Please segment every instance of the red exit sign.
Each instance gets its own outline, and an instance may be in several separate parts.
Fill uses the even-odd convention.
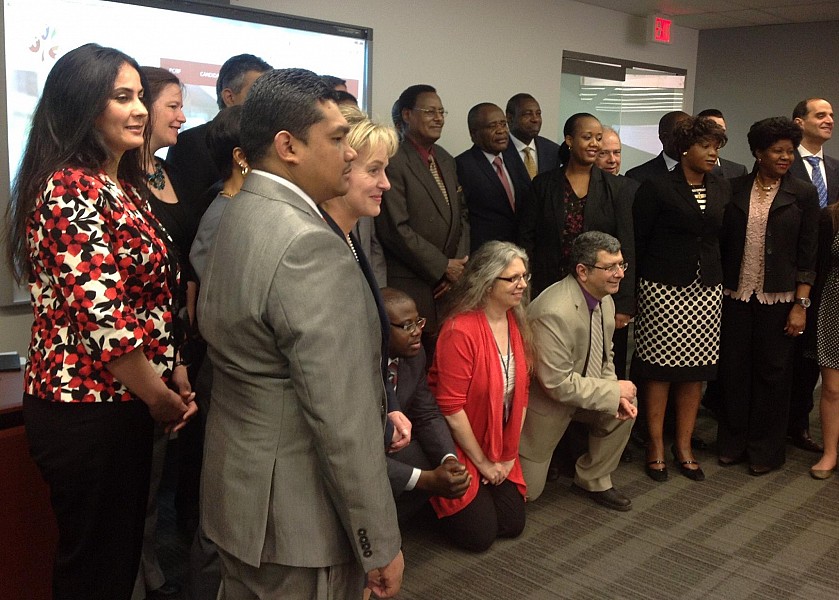
[[[671,35],[672,31],[672,19],[664,16],[656,15],[651,15],[648,19],[648,39],[653,42],[669,44],[672,43],[672,39]]]

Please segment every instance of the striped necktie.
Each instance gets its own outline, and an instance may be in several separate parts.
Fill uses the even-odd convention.
[[[429,167],[430,171],[438,186],[448,206],[449,202],[450,204],[448,193],[442,178],[440,174],[437,166],[436,161],[433,156],[429,154]]]
[[[598,378],[602,376],[602,370],[604,350],[604,340],[601,304],[599,302],[591,314],[591,337],[589,357],[585,377],[591,377]]]
[[[821,171],[820,165],[821,157],[811,155],[803,158],[812,166],[812,173],[811,178],[813,183],[817,190],[819,198],[819,203],[821,208],[825,208],[828,203],[827,187]]]

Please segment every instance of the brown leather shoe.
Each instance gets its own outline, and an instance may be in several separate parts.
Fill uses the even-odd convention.
[[[792,432],[788,435],[793,445],[798,448],[803,450],[815,453],[822,453],[824,448],[811,438],[808,429]]]

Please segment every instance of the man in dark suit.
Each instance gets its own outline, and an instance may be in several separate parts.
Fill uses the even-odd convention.
[[[822,208],[839,201],[839,160],[824,154],[823,145],[831,139],[834,123],[832,105],[822,98],[809,98],[798,103],[792,112],[792,120],[802,128],[803,138],[788,173],[798,178],[811,183],[815,186],[819,195],[819,203]],[[822,447],[811,438],[809,432],[809,416],[814,404],[813,395],[820,374],[817,362],[805,356],[806,350],[815,350],[816,322],[818,295],[816,291],[813,303],[807,311],[808,317],[804,335],[796,339],[793,368],[793,391],[791,396],[788,429],[789,438],[796,447],[813,452],[822,452]]]
[[[717,164],[712,170],[712,174],[728,179],[745,175],[749,172],[744,165],[718,157]],[[715,122],[721,126],[724,131],[726,130],[726,124],[722,112],[717,109],[711,108],[700,111],[697,115],[698,117],[707,118]]]
[[[426,361],[421,342],[421,334],[425,319],[420,317],[414,302],[407,294],[394,288],[383,288],[381,292],[391,328],[389,343],[389,372],[388,382],[395,390],[395,397],[400,409],[412,423],[412,438],[408,447],[387,456],[388,473],[400,523],[404,524],[434,495],[450,498],[460,498],[469,487],[470,476],[464,465],[458,462],[450,430],[426,383]]]
[[[504,152],[504,159],[509,168],[520,169],[532,180],[536,175],[552,170],[558,166],[559,144],[539,135],[542,124],[541,109],[539,103],[528,93],[519,93],[509,99],[506,106],[506,115],[510,130],[510,141],[507,148]]]
[[[385,396],[381,365],[381,325],[370,287],[344,242],[323,219],[316,205],[347,192],[349,168],[357,153],[345,141],[349,128],[329,89],[316,74],[298,68],[266,72],[254,85],[242,109],[241,143],[253,170],[222,216],[202,283],[199,312],[214,371],[212,406],[207,421],[202,493],[202,527],[218,547],[223,567],[219,598],[361,598],[365,571],[369,586],[378,596],[392,597],[400,588],[403,566],[396,512],[388,484],[382,441]]]
[[[495,240],[515,242],[517,238],[517,206],[525,200],[528,178],[505,162],[502,153],[509,145],[507,121],[501,108],[491,103],[481,103],[471,108],[467,117],[468,126],[473,147],[456,157],[458,180],[462,187],[469,213],[471,248],[473,252],[486,241]]]
[[[678,151],[672,147],[671,141],[674,128],[680,121],[691,116],[683,111],[671,111],[661,117],[658,127],[658,136],[662,144],[662,152],[652,159],[627,171],[626,176],[642,183],[647,180],[665,175],[676,167],[679,163]]]
[[[178,135],[177,144],[170,148],[167,158],[182,182],[179,200],[192,207],[201,215],[215,197],[218,190],[207,192],[211,187],[220,180],[220,175],[210,154],[206,142],[206,133],[210,122],[189,128]],[[260,58],[249,54],[242,54],[230,58],[221,66],[216,83],[217,103],[220,110],[226,107],[242,104],[255,80],[262,74],[271,69],[270,65]]]
[[[376,231],[385,253],[389,286],[402,290],[414,299],[421,313],[428,319],[422,340],[431,361],[442,307],[438,302],[462,273],[468,257],[469,245],[468,213],[457,178],[455,159],[436,143],[442,135],[446,112],[434,87],[427,85],[414,85],[403,91],[396,104],[402,123],[403,142],[387,167],[387,174],[392,187],[383,194],[381,214],[376,217]]]

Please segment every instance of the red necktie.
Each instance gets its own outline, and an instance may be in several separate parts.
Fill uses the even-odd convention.
[[[504,188],[513,212],[515,212],[515,202],[512,190],[503,167],[503,163],[500,156],[496,156],[492,163],[495,167],[498,175]]]

